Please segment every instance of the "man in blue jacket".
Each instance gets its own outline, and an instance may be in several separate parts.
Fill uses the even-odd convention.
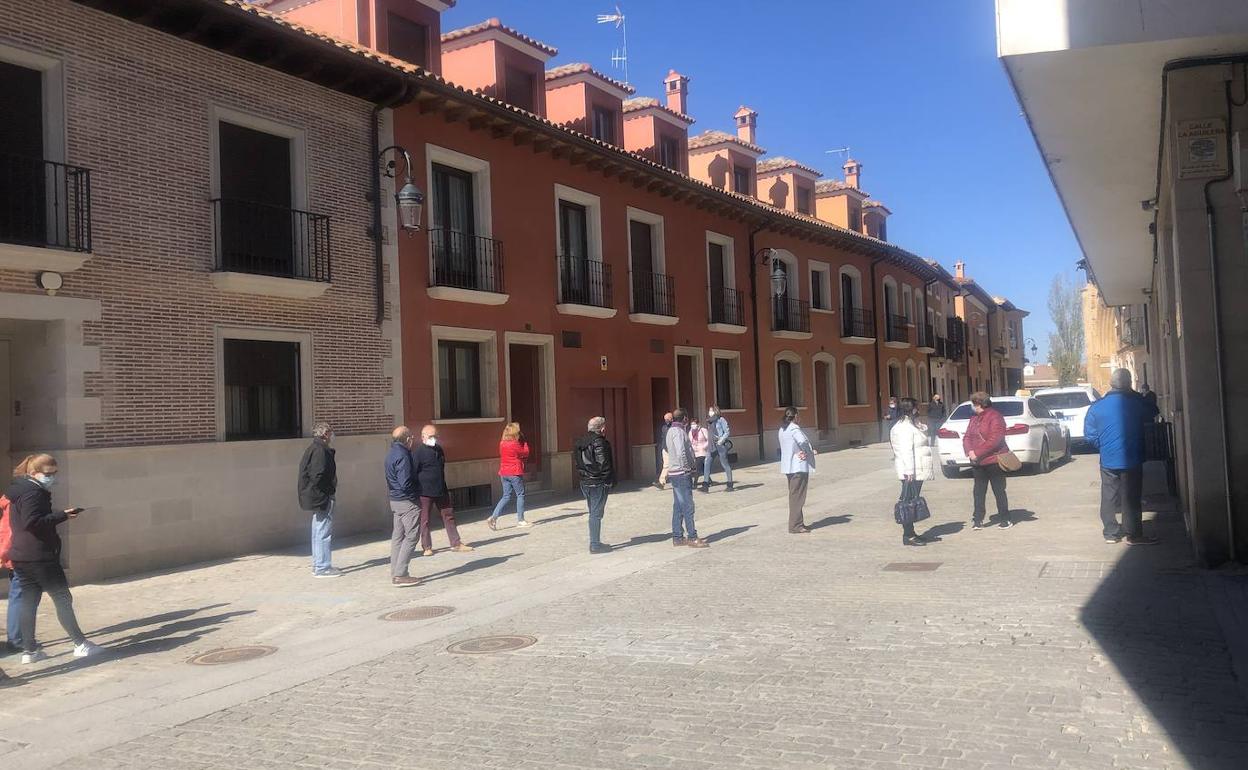
[[[420,583],[419,579],[408,575],[409,564],[420,535],[420,510],[419,505],[420,491],[416,483],[411,454],[413,439],[411,431],[406,426],[397,426],[392,433],[392,444],[386,457],[384,470],[390,505],[394,519],[391,546],[391,563],[392,585],[399,587],[410,587]]]
[[[1124,539],[1130,545],[1149,545],[1158,543],[1158,538],[1144,536],[1142,529],[1142,471],[1145,458],[1144,431],[1152,412],[1149,404],[1132,389],[1132,377],[1128,370],[1120,368],[1113,372],[1110,379],[1111,391],[1090,406],[1086,414],[1084,429],[1085,439],[1100,451],[1101,483],[1101,516],[1106,543],[1117,543]],[[1117,515],[1122,510],[1122,524],[1118,524]]]

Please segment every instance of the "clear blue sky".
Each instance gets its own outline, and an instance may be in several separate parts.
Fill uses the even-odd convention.
[[[629,79],[641,95],[662,96],[661,81],[671,67],[692,78],[689,110],[698,121],[691,130],[732,129],[731,114],[743,103],[759,111],[758,140],[771,154],[791,156],[840,179],[843,156],[824,152],[846,146],[863,165],[863,188],[890,207],[889,240],[924,257],[937,259],[949,268],[960,258],[966,262],[968,273],[992,293],[1006,296],[1032,313],[1025,321],[1025,335],[1035,338],[1044,361],[1051,327],[1045,303],[1050,282],[1059,271],[1072,275],[1081,255],[996,54],[993,0],[643,0],[623,0],[628,27]],[[595,24],[596,14],[613,11],[613,0],[462,0],[443,17],[446,31],[493,17],[560,50],[550,66],[584,60],[610,74],[612,50],[621,43],[613,26]]]

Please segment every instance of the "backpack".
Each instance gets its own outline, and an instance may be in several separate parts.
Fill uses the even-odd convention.
[[[12,564],[9,559],[9,553],[12,541],[11,515],[11,504],[6,496],[0,495],[0,565],[12,570]]]

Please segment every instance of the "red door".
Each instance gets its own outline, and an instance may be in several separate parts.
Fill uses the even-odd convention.
[[[520,423],[522,431],[530,447],[530,457],[527,463],[527,471],[541,470],[544,441],[542,430],[545,422],[541,407],[541,349],[537,346],[514,344],[509,346],[510,384],[511,391],[510,420]]]
[[[622,480],[631,478],[631,443],[628,429],[627,388],[571,388],[573,445],[585,432],[587,423],[592,417],[603,416],[607,421],[605,435],[612,445],[617,478]]]
[[[829,365],[825,362],[821,361],[815,363],[814,371],[815,377],[816,405],[816,412],[817,426],[820,431],[828,431],[832,428],[830,396],[828,387],[829,375]]]

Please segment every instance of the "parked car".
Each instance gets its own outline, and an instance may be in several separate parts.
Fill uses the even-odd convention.
[[[1052,414],[1062,420],[1067,427],[1073,443],[1076,447],[1087,447],[1084,437],[1084,422],[1088,409],[1093,402],[1101,398],[1101,394],[1089,386],[1069,386],[1063,387],[1046,388],[1036,391],[1035,398],[1045,405]]]
[[[1069,458],[1071,451],[1070,435],[1063,421],[1053,416],[1038,398],[1010,397],[992,398],[992,406],[1004,416],[1006,427],[1006,444],[1025,466],[1029,466],[1041,473],[1048,473],[1055,458]],[[958,406],[937,432],[937,447],[943,474],[948,478],[954,478],[972,466],[963,449],[962,439],[973,413],[971,402],[967,401]]]

